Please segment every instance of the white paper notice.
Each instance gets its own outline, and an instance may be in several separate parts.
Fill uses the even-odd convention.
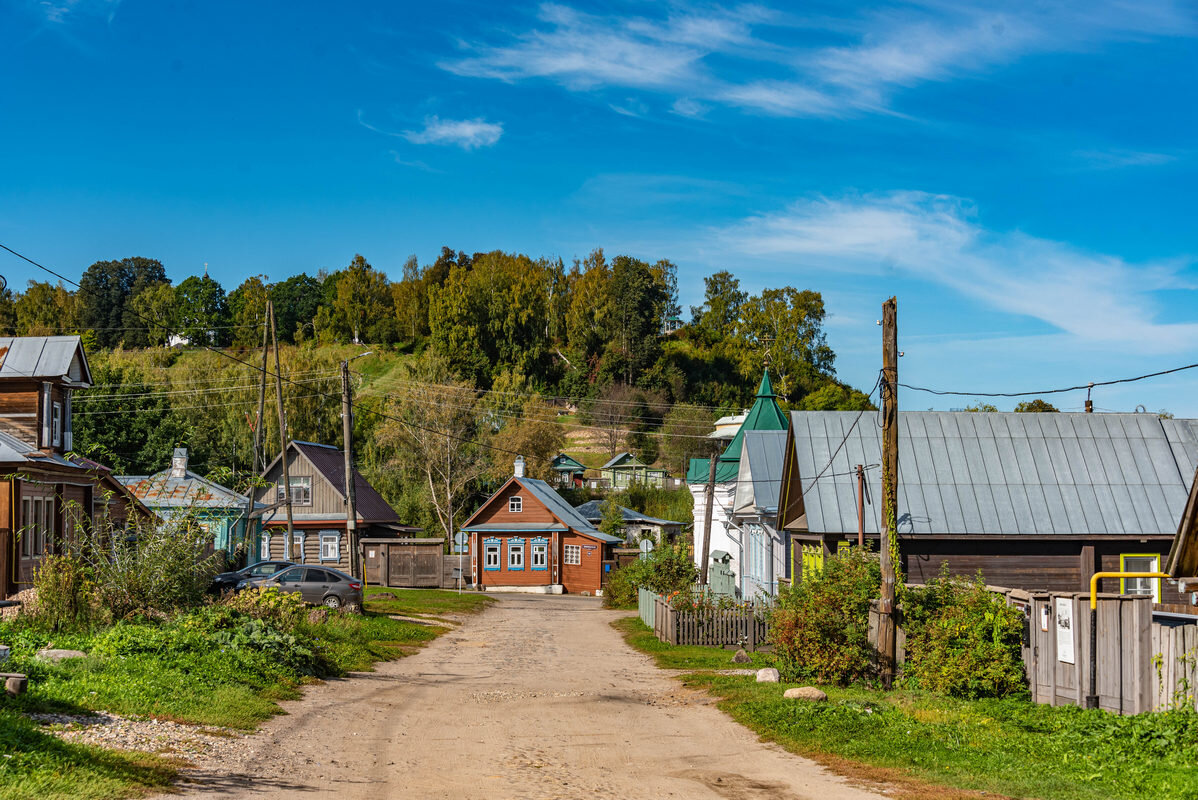
[[[1075,663],[1074,648],[1073,602],[1070,598],[1057,598],[1055,602],[1056,618],[1057,649],[1058,661],[1071,664]]]

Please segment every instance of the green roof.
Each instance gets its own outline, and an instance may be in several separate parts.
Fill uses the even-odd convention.
[[[585,466],[567,454],[561,453],[554,460],[552,466],[554,470],[563,472],[568,471],[585,471]]]
[[[739,469],[739,464],[745,433],[749,431],[770,431],[787,430],[788,421],[778,404],[767,369],[764,373],[752,406],[746,415],[745,420],[719,458],[716,473],[716,482],[728,482],[736,479]],[[688,483],[706,483],[708,476],[709,466],[708,459],[691,459],[686,478]]]

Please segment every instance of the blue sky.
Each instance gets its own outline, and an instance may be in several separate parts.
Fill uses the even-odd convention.
[[[160,258],[176,281],[207,268],[231,290],[248,274],[286,275],[344,266],[357,252],[395,276],[409,253],[429,262],[444,244],[466,251],[497,249],[571,259],[596,248],[679,264],[683,305],[700,302],[703,275],[729,268],[749,291],[787,284],[823,292],[839,376],[861,387],[872,385],[878,364],[880,303],[894,293],[900,300],[900,380],[917,385],[974,391],[1031,390],[1132,375],[1198,361],[1198,289],[1193,192],[1198,122],[1198,20],[1190,4],[1163,2],[835,4],[470,3],[249,3],[86,0],[6,0],[0,7],[6,46],[0,54],[0,241],[73,276],[95,260],[136,255]],[[1198,417],[1198,370],[1138,384],[1095,390],[1097,408],[1132,411],[1137,405]],[[951,408],[970,402],[904,392],[903,408]],[[45,277],[10,258],[0,268],[13,287]],[[1058,397],[1062,408],[1081,408],[1084,392]]]

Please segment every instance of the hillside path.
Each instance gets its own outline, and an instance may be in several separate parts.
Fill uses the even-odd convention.
[[[180,788],[185,795],[242,799],[286,798],[511,800],[557,798],[586,800],[683,798],[690,800],[864,800],[883,796],[854,786],[815,763],[766,744],[718,710],[707,695],[687,689],[626,644],[609,623],[621,614],[604,610],[596,599],[582,597],[502,595],[497,603],[411,657],[379,665],[379,670],[309,688],[302,700],[284,703],[287,713],[266,723],[230,763],[200,765]]]

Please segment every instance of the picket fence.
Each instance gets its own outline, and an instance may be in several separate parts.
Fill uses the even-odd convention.
[[[682,610],[674,608],[666,598],[641,588],[638,594],[638,612],[643,622],[653,628],[658,640],[674,645],[692,645],[713,646],[738,645],[754,651],[767,642],[769,630],[767,608],[754,603],[743,608]]]

